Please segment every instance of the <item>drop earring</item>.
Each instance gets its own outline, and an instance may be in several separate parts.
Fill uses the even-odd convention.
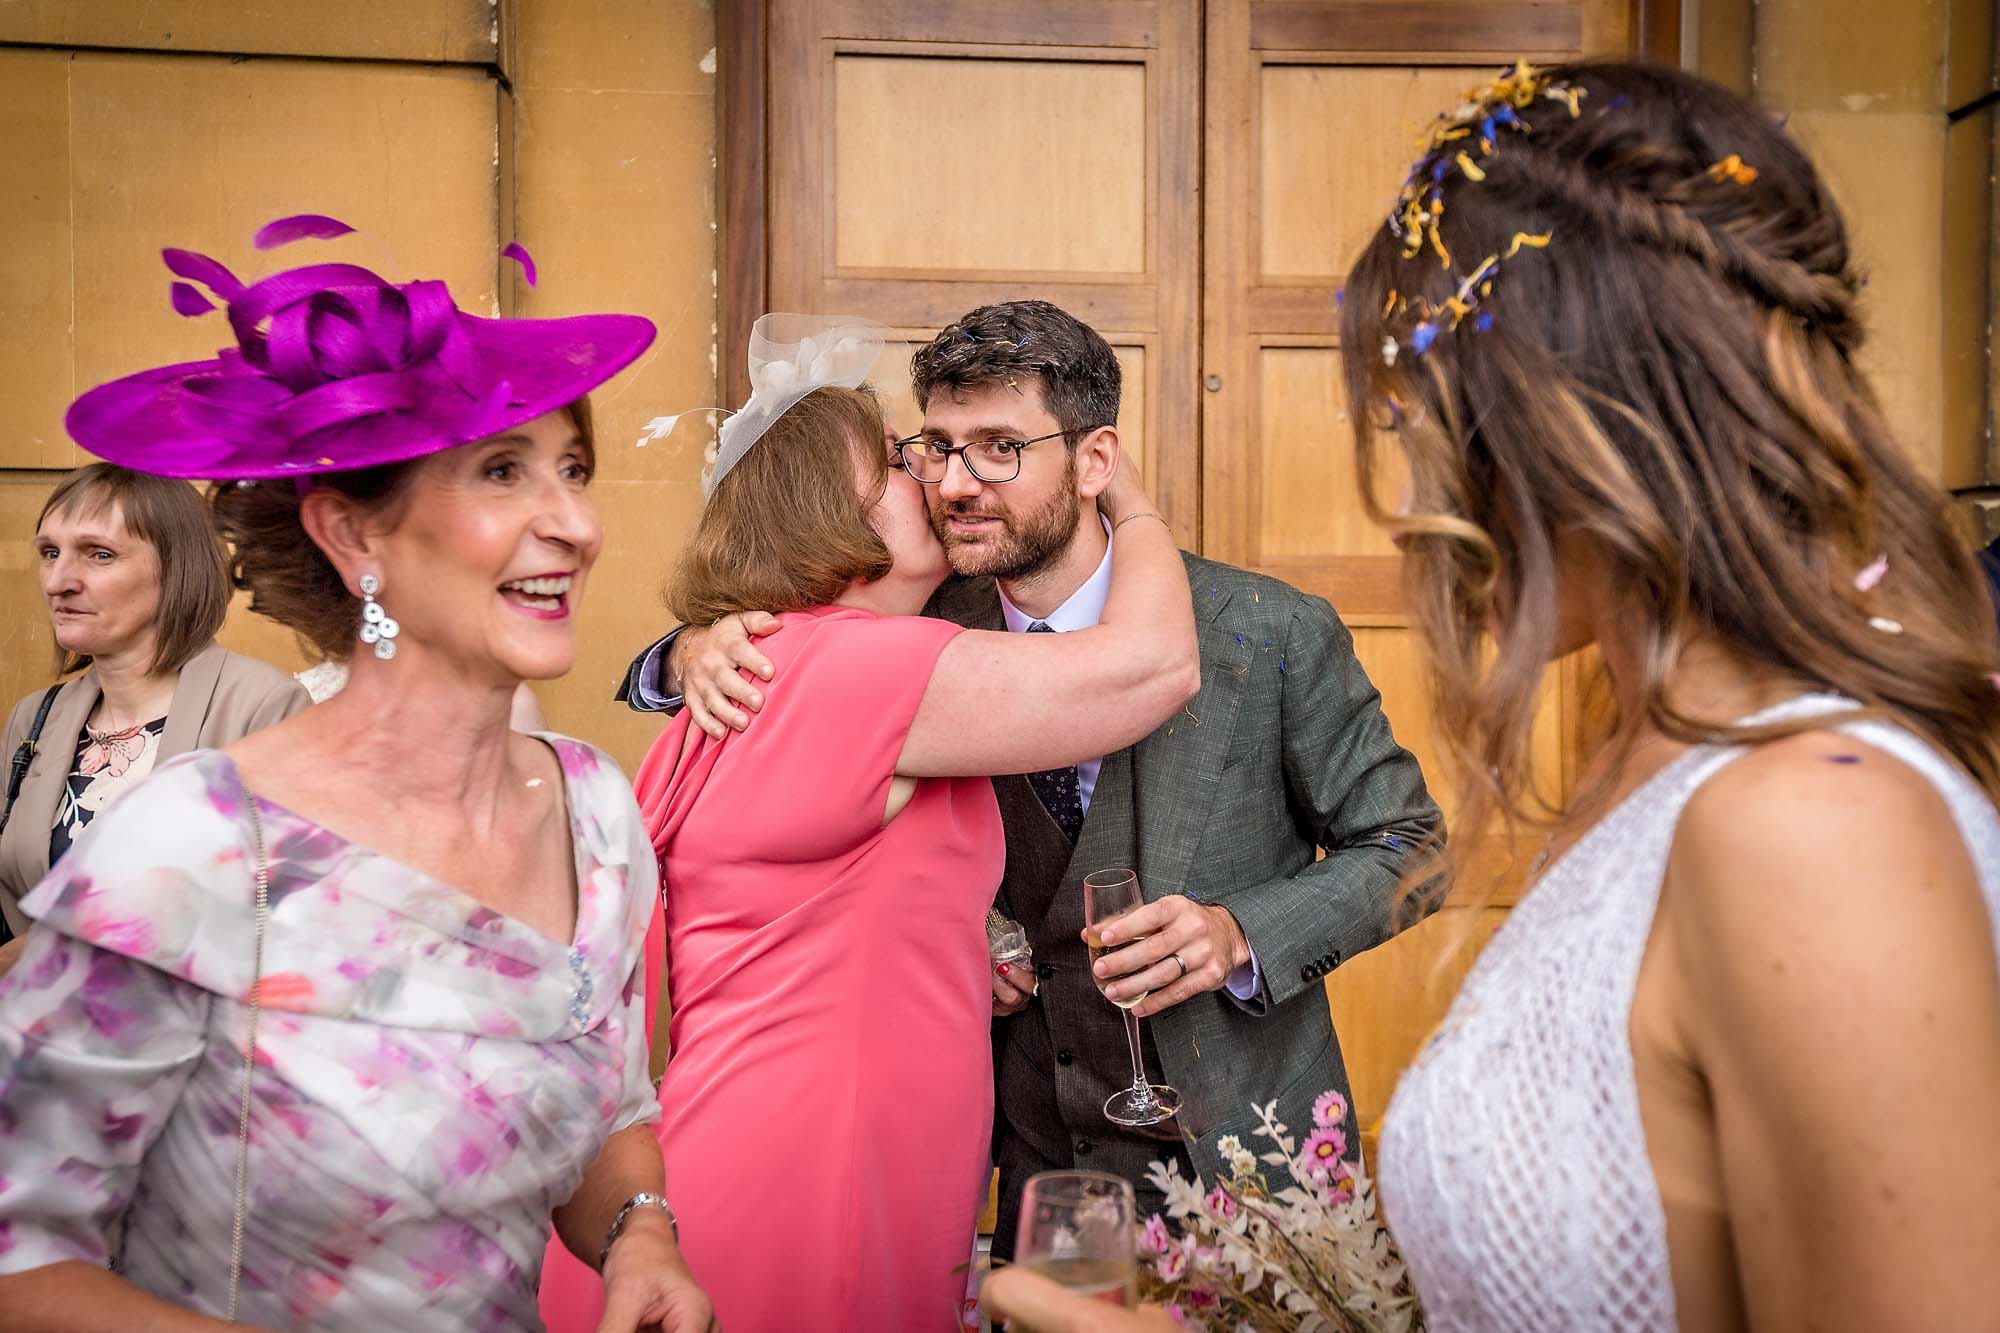
[[[362,619],[359,635],[361,643],[373,645],[374,654],[378,659],[387,660],[394,658],[397,648],[395,641],[400,633],[400,624],[393,618],[388,616],[376,596],[381,587],[381,581],[374,572],[361,575],[359,586],[363,598]]]

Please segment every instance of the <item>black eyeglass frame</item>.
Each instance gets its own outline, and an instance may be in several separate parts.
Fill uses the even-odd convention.
[[[957,455],[970,475],[983,484],[1003,484],[1019,477],[1022,451],[1033,445],[1073,434],[1066,430],[1060,430],[1028,440],[983,440],[964,445],[932,440],[920,435],[895,441],[896,465],[921,485],[940,485],[948,474],[951,458]],[[1014,470],[1006,477],[987,477],[975,467],[968,451],[976,447],[996,447],[1011,449]],[[920,443],[944,455],[943,469],[938,477],[929,479],[918,476],[909,466],[905,457],[905,446]],[[1099,426],[1089,426],[1073,432],[1079,437],[1104,427]]]

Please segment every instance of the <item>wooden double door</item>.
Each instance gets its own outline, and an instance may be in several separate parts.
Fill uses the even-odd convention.
[[[1029,296],[1053,301],[1097,328],[1117,351],[1127,380],[1120,429],[1184,546],[1327,596],[1348,623],[1398,735],[1433,772],[1435,751],[1393,549],[1366,519],[1354,491],[1351,438],[1342,401],[1334,296],[1348,261],[1386,214],[1426,122],[1501,65],[1631,50],[1634,6],[1621,0],[728,0],[721,7],[723,393],[732,402],[748,393],[742,355],[750,321],[764,309],[866,315],[919,342],[977,304]],[[1364,1126],[1380,1114],[1401,1068],[1439,1017],[1471,952],[1447,944],[1482,941],[1505,914],[1505,903],[1458,909],[1339,969],[1327,983]],[[1552,679],[1538,762],[1549,791],[1568,787],[1567,680]],[[900,430],[917,422],[906,396],[892,405]]]

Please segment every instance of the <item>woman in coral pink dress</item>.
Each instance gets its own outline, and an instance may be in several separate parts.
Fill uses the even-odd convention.
[[[688,623],[776,604],[783,627],[760,643],[777,667],[755,725],[713,740],[682,717],[655,743],[635,783],[662,867],[672,1020],[659,1127],[683,1244],[727,1331],[954,1329],[989,1169],[991,985],[983,922],[1003,869],[1002,825],[987,774],[1053,768],[1124,747],[1165,719],[1197,684],[1191,605],[1180,560],[1163,522],[1125,526],[1103,625],[1061,636],[973,632],[916,614],[949,571],[918,485],[895,466],[872,394],[825,386],[772,413],[754,447],[727,432],[707,506],[673,584],[672,607]],[[1118,472],[1115,434],[1074,454],[1087,501]],[[1113,519],[1151,515],[1151,504],[1125,474],[1104,501]],[[826,343],[804,340],[796,361],[826,366]],[[1061,448],[1022,465],[1066,465]]]

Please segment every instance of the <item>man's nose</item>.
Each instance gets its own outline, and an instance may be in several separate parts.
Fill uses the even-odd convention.
[[[940,495],[947,500],[968,499],[980,493],[983,484],[971,472],[962,453],[955,452],[947,456],[945,473],[938,485]]]

